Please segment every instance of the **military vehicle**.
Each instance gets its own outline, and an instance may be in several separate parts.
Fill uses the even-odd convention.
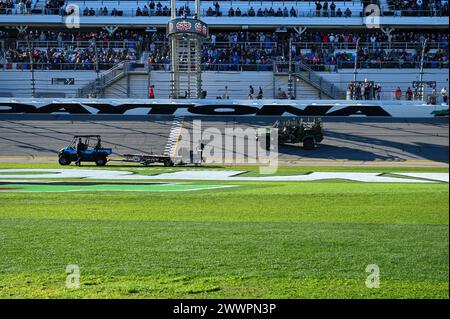
[[[273,140],[269,135],[273,128],[278,129],[278,145],[297,144],[302,143],[304,149],[311,150],[324,139],[321,119],[315,119],[312,121],[306,121],[302,118],[290,118],[288,119],[283,119],[276,121],[272,127],[259,128],[257,131],[257,139],[260,140],[264,138],[266,149],[268,149]]]

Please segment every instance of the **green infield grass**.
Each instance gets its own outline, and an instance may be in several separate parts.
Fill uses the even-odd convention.
[[[449,189],[447,183],[415,184],[362,183],[345,181],[289,182],[194,182],[182,182],[197,191],[164,191],[124,192],[117,189],[106,191],[83,190],[75,192],[0,192],[0,298],[449,298],[449,270]],[[384,167],[281,167],[278,174],[299,174],[311,171],[398,172],[447,172],[447,169]],[[80,287],[72,290],[66,287],[66,267],[70,264],[80,266]],[[124,169],[141,174],[154,174],[176,170],[178,168],[108,166],[103,169]],[[366,288],[366,266],[374,264],[380,268],[380,288]],[[62,168],[56,165],[0,163],[0,168]],[[258,175],[257,167],[233,167],[224,169],[246,170],[248,175]]]

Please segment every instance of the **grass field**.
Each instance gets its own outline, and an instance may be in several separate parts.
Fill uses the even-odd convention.
[[[449,189],[447,183],[421,184],[406,184],[362,183],[343,181],[297,182],[196,182],[191,185],[232,185],[236,187],[190,191],[122,192],[118,191],[53,193],[0,193],[0,298],[309,298],[449,298],[449,264]],[[277,174],[298,174],[311,171],[446,172],[446,168],[284,167]],[[65,287],[66,276],[65,269],[68,264],[77,264],[81,269],[80,289],[69,289]],[[381,281],[379,289],[368,289],[365,284],[368,274],[365,270],[370,263],[380,267]],[[0,163],[0,168],[61,168],[51,164],[34,164]],[[164,168],[142,168],[129,166],[124,169],[143,174],[155,174],[169,170]],[[233,170],[248,170],[247,175],[258,175],[257,168],[233,166]]]

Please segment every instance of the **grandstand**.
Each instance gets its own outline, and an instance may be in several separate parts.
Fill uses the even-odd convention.
[[[228,97],[232,99],[246,99],[250,85],[263,91],[263,98],[277,98],[280,89],[289,93],[287,97],[298,99],[324,99],[369,98],[348,93],[351,81],[375,83],[380,89],[369,99],[395,99],[398,88],[402,91],[401,99],[418,98],[405,93],[413,88],[413,81],[436,81],[435,93],[429,87],[427,94],[439,95],[440,89],[448,87],[448,2],[444,0],[284,1],[229,1],[201,1],[200,18],[210,26],[210,33],[202,48],[203,87],[209,99]],[[154,85],[157,98],[169,98],[170,51],[165,29],[170,16],[170,1],[152,1],[30,0],[0,0],[0,97],[63,97],[146,98],[149,86]],[[194,1],[178,1],[176,11],[178,16],[193,16]],[[80,9],[80,28],[68,29],[64,23],[75,7]],[[379,8],[379,25],[367,25],[366,16],[375,14],[372,8]],[[438,102],[442,102],[444,97],[437,96]]]
[[[0,0],[0,299],[156,298],[150,312],[154,318],[289,318],[301,308],[285,299],[441,299],[449,297],[448,228],[449,214],[448,0],[195,0],[9,0]]]

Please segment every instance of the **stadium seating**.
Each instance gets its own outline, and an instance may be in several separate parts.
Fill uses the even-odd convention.
[[[218,97],[226,82],[238,75],[242,81],[235,88],[233,83],[229,89],[231,98],[244,98],[249,84],[262,85],[266,97],[272,98],[277,86],[286,90],[289,71],[288,60],[292,53],[292,71],[299,98],[314,98],[321,94],[322,98],[339,98],[353,77],[355,65],[360,79],[370,77],[377,82],[384,83],[384,98],[389,98],[395,81],[405,88],[418,78],[418,72],[423,64],[425,80],[436,79],[440,86],[449,86],[444,75],[448,68],[448,37],[444,30],[449,24],[442,16],[448,16],[448,4],[446,0],[346,0],[328,1],[328,9],[324,11],[325,0],[320,1],[321,9],[317,10],[315,1],[227,1],[218,1],[220,8],[212,1],[201,1],[201,14],[210,26],[210,34],[203,45],[202,56],[203,84],[210,98]],[[113,97],[146,97],[148,85],[155,83],[161,97],[168,97],[168,72],[170,68],[170,54],[165,29],[170,1],[110,0],[50,0],[44,1],[0,0],[0,72],[7,74],[11,72],[26,74],[33,67],[33,72],[45,74],[64,74],[69,70],[75,70],[74,74],[90,74],[77,89],[70,87],[68,96],[76,96],[92,87],[93,75],[120,72],[120,76],[113,76],[114,81],[107,81],[102,94]],[[60,24],[67,4],[78,5],[82,17],[80,29],[67,29]],[[379,5],[383,19],[379,28],[371,29],[363,23],[364,8],[371,4]],[[179,1],[177,5],[177,15],[193,15],[194,1]],[[1,82],[0,94],[18,94],[16,90],[8,90]],[[53,87],[41,85],[39,90],[52,93]],[[347,7],[351,12],[351,18],[344,18]],[[157,11],[158,7],[166,9],[163,17]],[[339,89],[339,95],[323,87]],[[338,8],[343,12],[342,17],[337,17]],[[330,7],[332,2],[336,7],[333,13]],[[5,81],[9,76],[1,76],[0,81]],[[242,15],[236,17],[238,7]],[[142,66],[128,68],[137,63]],[[188,6],[191,12],[183,11]],[[418,26],[418,18],[423,25]],[[40,26],[45,22],[46,28]]]
[[[150,1],[130,0],[101,1],[83,0],[71,0],[67,1],[55,0],[40,1],[34,0],[0,0],[0,14],[62,14],[67,5],[77,5],[82,15],[97,16],[112,15],[114,9],[118,10],[116,15],[130,17],[140,15],[147,16],[168,15],[168,11],[162,12],[164,8],[170,9],[170,1],[154,1],[155,8],[151,9]],[[216,9],[213,1],[201,1],[201,16],[211,16],[229,17],[230,8],[239,9],[244,17],[248,14],[251,7],[257,16],[258,11],[273,8],[275,14],[280,13],[277,17],[291,16],[300,17],[336,17],[329,7],[333,1],[328,2],[328,10],[320,9],[318,14],[315,1],[230,1],[219,1],[220,8]],[[351,16],[361,16],[364,6],[371,3],[379,4],[381,9],[381,15],[390,16],[394,15],[415,16],[448,16],[448,2],[444,0],[418,0],[421,5],[417,5],[416,0],[411,0],[406,2],[395,0],[368,1],[342,0],[334,1],[336,12],[339,8],[343,13],[342,17],[345,17],[345,9],[351,9]],[[179,9],[185,6],[185,2],[178,2],[176,11],[181,15],[183,11]],[[192,15],[194,5],[192,0],[188,6]],[[159,3],[161,7],[161,13],[157,13]],[[281,11],[286,7],[287,15]],[[107,12],[102,11],[106,6]],[[291,14],[293,8],[295,15]],[[321,1],[322,6],[325,1]]]

